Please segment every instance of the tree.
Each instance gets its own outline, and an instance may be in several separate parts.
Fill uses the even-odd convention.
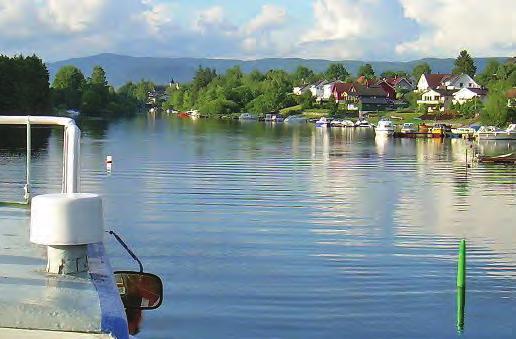
[[[337,80],[344,81],[348,78],[350,74],[349,73],[346,69],[343,64],[338,63],[334,63],[329,65],[328,69],[326,70],[325,75],[326,80]]]
[[[501,64],[495,59],[491,59],[488,63],[483,72],[479,74],[476,78],[479,84],[483,86],[487,86],[490,82],[496,80],[498,76],[498,74]]]
[[[314,71],[304,66],[298,66],[294,73],[293,74],[293,80],[296,85],[303,85],[312,81],[314,77]]]
[[[486,100],[485,104],[484,109],[481,115],[481,119],[484,124],[491,124],[495,125],[500,126],[504,125],[508,120],[509,116],[508,115],[507,98],[506,93],[510,86],[507,81],[497,81],[491,83],[489,87],[489,93]]]
[[[408,74],[404,71],[385,71],[379,76],[382,78],[386,78],[403,77],[408,77]]]
[[[76,67],[71,65],[67,65],[60,68],[56,74],[52,87],[55,89],[55,104],[59,105],[63,105],[67,108],[72,108],[76,109],[80,107],[83,88],[86,82],[83,73]]]
[[[93,67],[92,73],[89,82],[92,86],[93,85],[101,87],[106,87],[108,86],[108,82],[106,76],[106,74],[104,70],[101,66],[97,65]]]
[[[424,63],[419,64],[414,67],[412,73],[412,75],[416,81],[420,81],[419,80],[423,74],[430,74],[432,71],[430,66],[428,63],[424,62]]]
[[[375,75],[372,65],[368,63],[365,64],[361,66],[360,67],[358,71],[358,76],[365,76],[366,79],[372,79],[376,76]]]
[[[466,50],[462,50],[457,58],[454,63],[455,66],[452,72],[454,74],[467,74],[472,77],[475,75],[477,68],[474,63],[473,59]]]

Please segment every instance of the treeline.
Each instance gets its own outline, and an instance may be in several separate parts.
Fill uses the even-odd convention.
[[[80,111],[82,115],[91,116],[113,117],[133,114],[139,109],[144,107],[148,92],[154,90],[154,86],[151,82],[128,83],[116,90],[108,84],[105,71],[99,66],[95,66],[90,76],[86,78],[78,68],[70,65],[62,67],[57,73],[52,85],[49,84],[49,72],[43,61],[35,55],[25,57],[21,55],[11,57],[0,55],[0,114],[7,115],[37,115],[52,114],[53,110],[61,111],[71,109]]]
[[[49,113],[52,109],[51,94],[49,86],[49,74],[45,65],[41,59],[35,55],[26,57],[20,56],[11,57],[0,55],[0,114],[7,115],[27,114],[36,115],[41,115]]]
[[[143,87],[136,84],[128,83],[117,90],[108,84],[105,71],[101,66],[95,66],[91,74],[87,79],[77,67],[70,65],[62,67],[57,73],[52,85],[54,105],[59,109],[71,109],[80,111],[82,115],[99,116],[110,118],[120,116],[133,114],[144,104],[147,96],[147,91],[144,95],[140,95],[136,88]]]
[[[288,73],[282,70],[271,70],[266,73],[262,73],[256,70],[245,75],[238,66],[229,69],[223,74],[217,74],[214,69],[199,67],[191,83],[185,84],[178,88],[172,87],[167,90],[169,98],[164,104],[165,109],[185,110],[198,109],[201,113],[209,115],[223,115],[242,112],[248,112],[259,114],[276,111],[283,108],[312,101],[311,95],[299,97],[291,94],[293,86],[297,86],[312,83],[319,80],[334,80],[351,81],[355,79],[348,72],[342,64],[331,64],[325,72],[317,73],[306,67],[300,66],[293,73]],[[370,64],[365,64],[356,76],[364,76],[369,79],[375,78],[374,71]]]

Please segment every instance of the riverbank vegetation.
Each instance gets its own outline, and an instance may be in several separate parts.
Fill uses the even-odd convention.
[[[37,55],[27,56],[18,55],[13,57],[0,55],[0,114],[7,115],[34,115],[59,114],[67,110],[73,110],[80,111],[82,116],[100,116],[109,118],[134,114],[138,109],[144,108],[148,92],[154,88],[154,84],[144,81],[134,84],[130,82],[116,90],[108,83],[106,74],[102,67],[98,66],[94,67],[90,76],[86,78],[77,67],[70,65],[62,67],[57,73],[51,86],[49,82],[49,72],[43,61]]]

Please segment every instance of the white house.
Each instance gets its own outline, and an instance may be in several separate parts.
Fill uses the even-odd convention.
[[[312,96],[316,98],[317,101],[321,101],[323,97],[324,93],[324,86],[329,82],[327,81],[320,81],[310,86],[310,90],[312,94]]]
[[[341,81],[333,81],[328,83],[323,86],[323,91],[322,100],[328,101],[330,98],[333,94],[334,87],[336,83],[344,83]]]
[[[448,74],[423,74],[420,78],[417,85],[417,91],[424,92],[430,89],[445,88],[451,90],[455,89],[468,88],[481,88],[481,86],[472,79],[469,75],[465,74],[454,75]]]
[[[457,103],[462,104],[466,102],[475,98],[477,98],[484,102],[485,99],[487,94],[487,90],[486,89],[476,88],[462,88],[453,94],[453,103]]]
[[[448,89],[453,89],[472,88],[476,88],[480,89],[481,87],[472,77],[466,74],[460,74],[458,75],[454,75],[448,78],[444,79],[443,85]]]
[[[297,86],[293,88],[293,94],[298,96],[302,95],[307,92],[310,91],[310,85],[303,85],[301,86]]]
[[[417,100],[417,104],[422,105],[426,105],[429,112],[436,111],[443,111],[450,106],[453,101],[453,94],[458,90],[438,89],[430,89],[424,92],[423,92],[421,100]]]

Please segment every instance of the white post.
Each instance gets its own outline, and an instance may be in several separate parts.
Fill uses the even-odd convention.
[[[26,144],[27,148],[26,161],[26,184],[24,188],[24,198],[26,202],[30,200],[31,192],[30,182],[31,180],[31,130],[30,117],[27,117],[26,128]]]

